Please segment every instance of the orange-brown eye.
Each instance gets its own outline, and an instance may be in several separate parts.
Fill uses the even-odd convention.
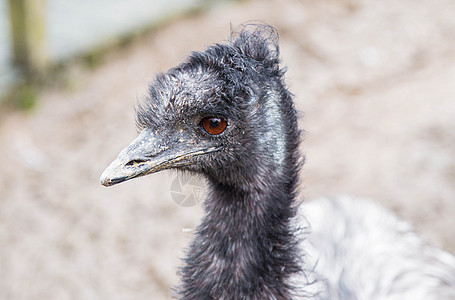
[[[207,117],[203,119],[202,119],[201,123],[203,128],[208,134],[213,135],[218,135],[222,133],[226,129],[227,125],[227,124],[226,120],[218,117]]]

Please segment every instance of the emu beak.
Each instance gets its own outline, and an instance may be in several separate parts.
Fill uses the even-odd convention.
[[[105,186],[110,186],[138,177],[157,172],[162,170],[179,167],[191,164],[190,158],[196,156],[210,153],[219,150],[221,147],[204,147],[204,145],[200,145],[183,131],[181,131],[171,137],[158,131],[153,132],[149,129],[146,129],[140,133],[136,139],[131,142],[105,170],[100,177],[101,184]]]

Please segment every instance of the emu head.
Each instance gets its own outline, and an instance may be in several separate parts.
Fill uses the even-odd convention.
[[[255,26],[252,31],[248,26],[226,44],[219,44],[209,47],[206,51],[193,53],[185,62],[163,74],[158,75],[155,81],[151,84],[147,98],[138,105],[136,122],[140,133],[136,139],[127,146],[104,172],[101,177],[101,183],[106,186],[113,185],[137,177],[172,168],[203,174],[212,181],[231,186],[241,186],[260,174],[265,175],[282,167],[286,156],[286,142],[285,137],[296,123],[292,100],[283,83],[283,72],[279,67],[277,34],[270,26]]]

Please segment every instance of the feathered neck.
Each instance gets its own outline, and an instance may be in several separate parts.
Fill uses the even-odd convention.
[[[297,241],[291,226],[291,221],[295,214],[294,200],[281,194],[278,186],[273,187],[274,192],[254,193],[235,192],[225,186],[215,185],[206,204],[206,214],[197,232],[186,259],[186,266],[182,269],[183,283],[181,295],[183,299],[290,299],[293,289],[289,282],[290,276],[301,271],[296,245]]]

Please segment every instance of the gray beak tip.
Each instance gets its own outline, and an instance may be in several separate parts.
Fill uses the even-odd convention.
[[[100,177],[100,184],[106,187],[110,186],[111,184],[111,180],[108,175],[106,171],[109,169],[106,169],[102,174]]]
[[[100,182],[102,186],[108,187],[120,182],[122,182],[121,178],[123,178],[125,174],[123,174],[125,170],[124,171],[123,165],[119,159],[116,159],[104,170],[100,177]]]
[[[110,180],[107,178],[101,177],[100,180],[100,184],[106,187],[109,187],[110,185]]]

